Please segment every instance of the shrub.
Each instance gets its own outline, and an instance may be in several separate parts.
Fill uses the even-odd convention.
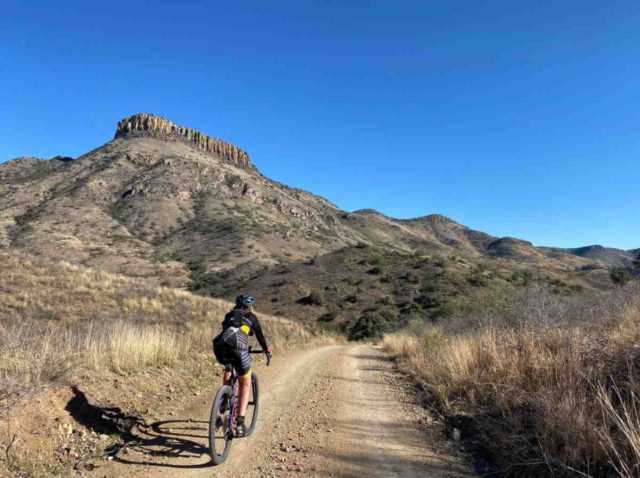
[[[401,278],[407,282],[412,284],[416,284],[420,282],[420,277],[416,274],[410,271],[407,271]]]
[[[513,272],[509,280],[514,283],[520,285],[527,286],[531,284],[535,279],[535,275],[532,271],[528,270],[522,270]]]
[[[307,296],[300,298],[297,302],[302,305],[310,305],[317,306],[322,305],[323,299],[320,293],[316,291],[311,291]]]
[[[354,294],[350,294],[352,295],[345,296],[343,300],[346,302],[352,303],[356,303],[357,301],[358,300],[356,295]]]
[[[435,308],[439,306],[441,301],[437,293],[430,293],[426,294],[422,294],[414,299],[415,303],[422,307],[422,308],[427,309]]]
[[[236,186],[239,186],[243,182],[241,177],[237,175],[230,174],[226,174],[225,177],[224,181],[226,186],[232,189],[236,188]]]
[[[319,322],[323,322],[325,323],[334,321],[337,317],[337,313],[335,312],[329,312],[322,314],[318,319]]]
[[[386,264],[386,259],[382,256],[379,255],[372,258],[368,261],[369,264],[373,266],[382,267]]]
[[[477,287],[483,287],[487,286],[489,282],[487,278],[484,276],[479,274],[475,274],[468,277],[467,278],[467,282],[471,285]]]
[[[621,267],[617,267],[610,270],[610,278],[615,284],[623,286],[627,284],[633,277],[630,270],[626,268]]]
[[[384,318],[378,312],[366,312],[347,327],[347,333],[348,339],[352,341],[356,341],[370,339],[378,339],[383,336],[386,323]]]

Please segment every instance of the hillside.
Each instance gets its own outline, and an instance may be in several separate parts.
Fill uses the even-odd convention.
[[[413,323],[436,322],[468,314],[474,310],[482,314],[487,301],[501,300],[527,287],[545,286],[561,296],[594,289],[608,289],[612,285],[607,271],[602,269],[583,271],[564,271],[532,266],[525,262],[520,264],[490,257],[468,259],[460,255],[422,254],[405,253],[361,244],[316,257],[308,261],[271,267],[258,270],[238,268],[231,271],[196,274],[191,289],[202,294],[232,299],[237,290],[250,288],[260,304],[260,309],[277,316],[293,317],[356,337],[362,332],[363,323],[370,322],[367,335],[379,335]]]
[[[583,247],[566,249],[554,248],[547,248],[547,250],[571,254],[597,262],[615,267],[631,267],[639,255],[638,249],[632,250],[625,250],[607,247],[600,245],[591,245]]]
[[[508,238],[498,238],[468,228],[438,214],[409,220],[394,219],[372,210],[345,212],[319,196],[272,181],[261,174],[247,153],[235,146],[153,115],[137,114],[119,122],[113,140],[77,158],[57,157],[51,159],[19,158],[0,165],[0,245],[5,248],[15,248],[34,255],[142,278],[169,286],[186,287],[192,280],[194,274],[233,270],[237,268],[257,270],[279,264],[296,263],[360,244],[405,253],[459,255],[471,260],[490,258],[504,260],[505,267],[517,262],[557,271],[571,271],[591,264],[608,266],[608,255],[577,255],[571,251],[537,248],[525,241]]]

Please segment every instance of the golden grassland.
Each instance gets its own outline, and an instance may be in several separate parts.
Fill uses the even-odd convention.
[[[0,252],[0,261],[0,395],[69,377],[80,370],[107,370],[131,373],[149,366],[174,365],[191,356],[211,352],[211,339],[217,333],[223,316],[230,306],[228,302],[196,296],[185,291],[147,285],[144,281],[78,267],[65,263],[51,264],[22,254]],[[296,323],[282,319],[260,315],[270,340],[277,350],[301,344],[311,340],[311,334]]]
[[[596,298],[591,313],[603,313],[601,320],[544,322],[559,309],[550,296],[542,294],[536,304],[514,309],[510,315],[523,319],[519,323],[491,322],[463,333],[450,333],[441,328],[431,327],[419,335],[395,335],[384,338],[384,346],[417,374],[432,403],[466,434],[475,445],[508,476],[640,476],[640,417],[638,401],[640,394],[640,290],[636,285],[613,298],[604,296]],[[533,314],[539,315],[537,320],[527,320]],[[583,310],[578,316],[590,315]],[[608,308],[607,299],[614,302]]]

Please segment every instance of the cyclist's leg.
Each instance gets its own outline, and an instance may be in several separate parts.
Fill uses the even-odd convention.
[[[242,343],[237,349],[237,359],[234,365],[238,375],[238,385],[239,405],[237,425],[236,431],[238,435],[243,436],[245,432],[245,428],[244,421],[247,409],[251,391],[251,368],[252,362],[247,345]]]
[[[251,368],[245,374],[239,377],[239,416],[245,417],[247,409],[251,391]]]

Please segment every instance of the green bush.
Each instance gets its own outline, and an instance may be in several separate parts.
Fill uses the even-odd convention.
[[[385,319],[377,312],[366,312],[347,327],[347,333],[348,339],[352,341],[357,341],[369,339],[380,339],[384,334],[386,323]]]
[[[323,323],[332,322],[337,318],[337,313],[335,312],[329,312],[322,314],[317,320],[320,322],[325,322]]]
[[[632,275],[629,269],[621,267],[617,267],[610,270],[610,277],[612,281],[616,284],[623,286],[627,284],[632,278]]]
[[[231,174],[226,174],[225,176],[225,180],[224,180],[227,187],[232,188],[242,183],[242,179],[240,176]]]
[[[404,304],[400,310],[401,320],[404,324],[414,320],[424,321],[428,316],[428,315],[420,305],[416,303],[411,302],[411,303]]]

